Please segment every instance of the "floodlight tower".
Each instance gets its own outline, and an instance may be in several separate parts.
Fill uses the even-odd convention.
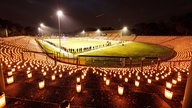
[[[85,30],[84,30],[81,32],[84,37],[85,35]]]
[[[128,30],[129,29],[125,26],[126,27],[123,27],[121,34],[121,38],[123,35],[123,33],[126,34]]]
[[[41,33],[41,27],[38,27],[39,36]]]
[[[97,29],[96,33],[97,33],[99,37],[101,34],[101,30],[99,29]]]
[[[40,23],[40,27],[44,27],[46,26],[42,23]]]
[[[60,10],[57,11],[58,21],[58,27],[59,31],[58,29],[59,33],[59,42],[60,52],[61,54],[61,39],[60,30],[61,26],[60,23],[60,19],[63,15],[63,12]]]
[[[39,26],[38,30],[41,31],[42,37],[44,33],[43,32],[43,28],[45,28],[45,25],[42,23],[40,23],[40,28]]]

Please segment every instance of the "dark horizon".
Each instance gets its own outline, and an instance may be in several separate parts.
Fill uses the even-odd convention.
[[[61,27],[63,31],[72,31],[89,27],[98,27],[104,26],[118,28],[125,26],[129,27],[142,22],[147,22],[164,21],[172,16],[176,16],[183,15],[187,13],[192,12],[192,1],[187,0],[177,1],[172,2],[172,0],[162,1],[163,0],[153,1],[149,0],[145,1],[141,1],[135,0],[136,1],[126,0],[117,1],[115,0],[104,0],[100,1],[96,0],[89,1],[81,0],[75,0],[71,1],[67,0],[58,0],[54,1],[50,0],[26,0],[12,1],[2,0],[0,4],[0,8],[1,18],[20,24],[24,26],[31,26],[36,27],[42,22],[47,25],[55,29],[59,28],[58,27],[58,23],[57,19],[56,12],[59,8],[63,11],[64,17],[62,18]]]

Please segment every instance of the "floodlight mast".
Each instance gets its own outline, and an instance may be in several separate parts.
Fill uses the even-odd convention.
[[[40,27],[44,27],[46,26],[42,23],[41,22]]]
[[[39,37],[41,33],[41,28],[39,27],[38,26]]]
[[[61,54],[61,40],[60,27],[61,29],[60,20],[61,16],[62,18],[63,12],[60,10],[57,11],[58,21],[58,29],[59,35],[58,33],[59,37],[59,42],[60,52]]]
[[[38,27],[39,35],[41,32],[42,37],[43,35],[43,28],[45,28],[45,27],[44,23],[40,23],[40,27]]]
[[[122,37],[124,32],[125,34],[128,30],[128,29],[125,25],[125,27],[123,27],[121,35]]]

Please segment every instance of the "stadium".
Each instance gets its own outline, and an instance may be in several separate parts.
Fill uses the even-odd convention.
[[[81,107],[85,108],[100,107],[122,108],[133,107],[163,107],[167,108],[172,107],[182,107],[184,94],[185,94],[185,87],[189,73],[192,53],[192,40],[191,36],[148,36],[122,35],[122,32],[118,31],[106,31],[108,32],[100,31],[99,36],[97,31],[85,33],[85,31],[74,36],[40,36],[35,37],[29,36],[19,36],[0,38],[1,46],[1,76],[5,84],[4,88],[5,94],[0,97],[1,100],[6,99],[6,104],[5,108],[19,107],[35,107],[42,108],[46,107],[55,108],[63,106],[72,108]],[[3,105],[2,100],[0,105]]]

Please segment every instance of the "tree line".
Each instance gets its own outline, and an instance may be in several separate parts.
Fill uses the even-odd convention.
[[[174,16],[170,18],[169,19],[168,21],[164,22],[163,21],[147,23],[141,23],[137,24],[132,28],[131,29],[131,33],[138,35],[192,35],[192,13],[187,13],[189,14],[186,14],[182,16]]]
[[[147,23],[139,23],[134,25],[133,27],[129,28],[129,32],[133,34],[140,35],[192,35],[192,13],[189,13],[182,16],[174,16],[170,18],[166,21],[153,22]],[[38,32],[36,28],[28,26],[29,27],[23,27],[22,25],[14,23],[10,21],[6,20],[4,20],[0,18],[0,37],[11,36],[26,35],[35,36],[37,33]],[[116,30],[112,27],[101,27],[100,30]],[[84,30],[88,31],[96,31],[96,28],[91,27]]]
[[[10,21],[6,20],[0,18],[0,37],[13,36],[26,35],[30,35],[32,36],[36,34],[37,32],[37,30],[33,27],[27,26],[29,27],[25,27],[19,24],[14,23]]]

